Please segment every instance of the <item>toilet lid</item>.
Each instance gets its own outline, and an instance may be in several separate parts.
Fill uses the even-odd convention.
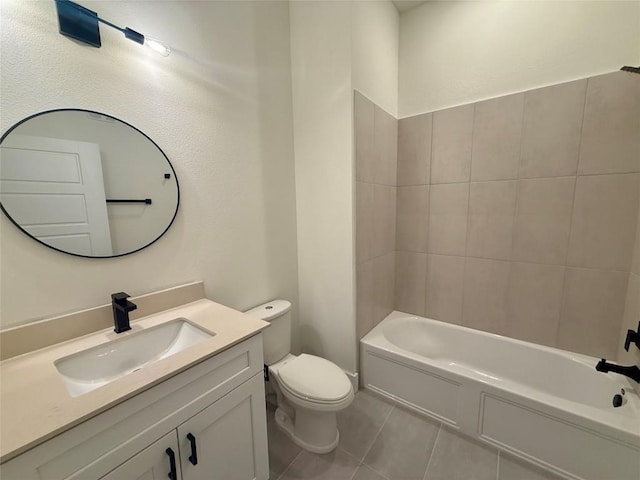
[[[307,399],[322,402],[331,402],[340,400],[348,396],[352,388],[350,381],[344,372],[335,364],[325,359],[313,355],[301,354],[293,360],[288,362],[278,370],[279,379],[285,388],[291,392]]]

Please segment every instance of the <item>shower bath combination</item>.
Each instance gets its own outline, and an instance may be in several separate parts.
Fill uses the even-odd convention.
[[[636,420],[640,414],[639,385],[630,379],[619,375],[602,375],[593,370],[595,358],[394,311],[361,340],[361,360],[363,384],[366,388],[393,399],[466,435],[532,462],[566,478],[593,480],[608,478],[635,480],[640,477],[640,435]]]

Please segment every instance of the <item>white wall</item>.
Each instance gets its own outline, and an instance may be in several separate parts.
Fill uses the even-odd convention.
[[[394,5],[389,1],[354,1],[352,5],[352,86],[389,113],[397,117],[398,99],[398,57],[399,35],[399,15]]]
[[[502,1],[468,2],[448,1],[426,3],[402,14],[400,20],[399,116],[404,117],[435,110],[617,70],[622,66],[640,64],[640,2],[592,1]]]
[[[0,13],[1,41],[0,131],[4,132],[19,119],[39,111],[61,107],[77,107],[99,111],[118,117],[144,131],[164,150],[176,169],[181,189],[181,206],[174,225],[162,239],[139,253],[116,259],[83,259],[60,254],[27,238],[2,215],[0,222],[0,312],[3,326],[106,303],[110,293],[122,290],[134,295],[202,278],[209,298],[242,310],[278,296],[297,302],[296,234],[288,6],[286,2],[82,2],[105,18],[164,40],[174,48],[168,59],[125,39],[122,34],[102,25],[102,48],[96,49],[59,35],[54,1],[2,0]]]
[[[353,254],[353,192],[351,84],[350,2],[290,2],[290,8],[296,195],[298,238],[298,265],[300,312],[300,344],[303,351],[324,356],[348,371],[355,372],[355,320]]]
[[[302,350],[324,356],[351,373],[356,370],[355,305],[353,102],[353,89],[356,88],[395,115],[397,104],[397,71],[398,13],[390,2],[291,2],[290,6],[297,214],[300,309],[300,340]]]

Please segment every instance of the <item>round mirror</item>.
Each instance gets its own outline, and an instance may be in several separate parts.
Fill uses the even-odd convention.
[[[114,257],[132,253],[152,244],[166,232],[174,220],[179,204],[179,188],[174,169],[163,151],[144,133],[119,119],[97,112],[75,109],[61,109],[34,114],[15,125],[0,138],[0,206],[9,219],[31,238],[58,251],[82,257]]]

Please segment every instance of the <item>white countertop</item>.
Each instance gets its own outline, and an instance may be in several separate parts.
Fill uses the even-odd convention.
[[[127,399],[214,355],[258,333],[270,324],[206,299],[202,299],[131,322],[132,331],[117,334],[110,328],[12,358],[0,362],[0,462],[4,462]],[[168,321],[182,316],[203,330],[215,333],[213,337],[176,354],[146,366],[78,397],[73,397],[68,393],[61,376],[53,364],[55,360]]]

